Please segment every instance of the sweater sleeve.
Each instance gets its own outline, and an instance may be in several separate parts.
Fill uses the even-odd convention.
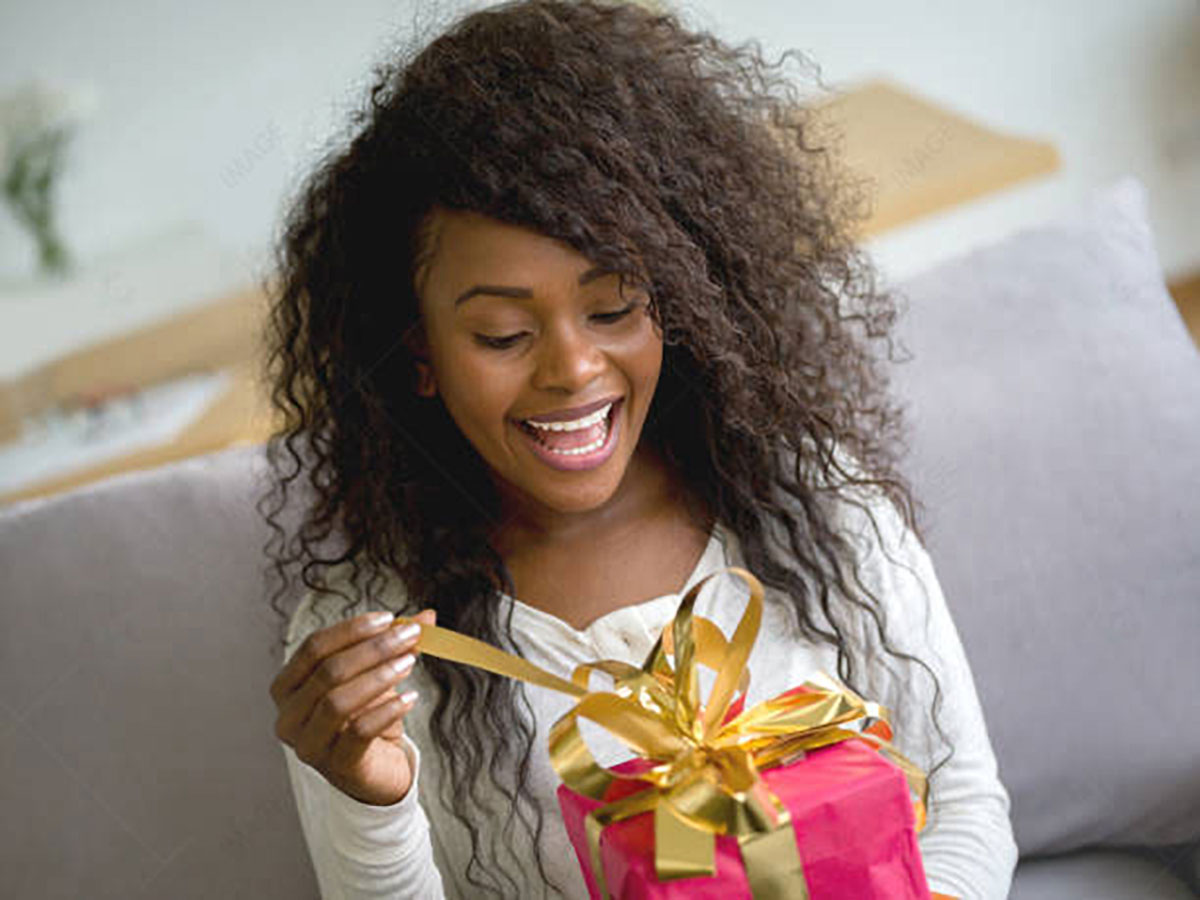
[[[1018,854],[1010,818],[1010,798],[1001,780],[968,660],[928,553],[889,501],[873,508],[880,525],[879,536],[868,530],[865,579],[871,581],[886,610],[889,643],[927,663],[937,676],[943,701],[937,718],[954,753],[931,779],[931,795],[926,826],[918,837],[930,890],[969,900],[1004,900],[1009,893]],[[891,710],[897,748],[927,772],[947,755],[944,744],[936,755],[928,721],[935,690],[927,673],[915,666],[902,678],[889,668],[887,655],[877,653],[868,681],[869,689]]]
[[[406,734],[403,740],[414,770],[411,790],[398,802],[389,806],[366,805],[335,788],[319,772],[299,759],[291,747],[281,742],[303,832],[323,900],[440,900],[445,897],[440,874],[435,864],[428,820],[419,800],[420,750]],[[285,651],[286,661],[311,630],[317,627],[308,611],[306,599],[293,618]]]

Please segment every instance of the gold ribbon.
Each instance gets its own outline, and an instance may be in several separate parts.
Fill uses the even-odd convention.
[[[640,668],[614,659],[577,665],[569,682],[523,659],[453,630],[422,624],[417,650],[570,695],[579,701],[550,728],[550,760],[563,783],[578,793],[601,800],[615,779],[642,781],[650,787],[595,809],[586,819],[592,869],[603,898],[609,897],[600,857],[600,835],[606,826],[645,812],[654,813],[656,872],[661,881],[715,874],[715,835],[736,836],[754,900],[808,900],[808,890],[788,811],[759,776],[761,771],[796,761],[808,751],[852,739],[867,742],[902,769],[913,792],[918,831],[924,827],[928,788],[925,774],[892,746],[888,710],[865,700],[821,671],[800,686],[742,710],[749,679],[746,664],[762,621],[763,587],[753,573],[739,567],[728,567],[704,577],[685,594],[670,628],[665,628]],[[726,571],[742,578],[750,587],[749,601],[730,641],[711,620],[692,615],[702,585]],[[638,773],[623,773],[598,765],[579,732],[579,718],[596,722],[653,765]],[[706,704],[701,705],[696,666],[702,663],[717,674]],[[612,691],[589,691],[592,672],[602,672],[614,680]]]

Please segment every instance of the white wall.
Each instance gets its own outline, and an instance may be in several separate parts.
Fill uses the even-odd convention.
[[[282,200],[318,147],[344,120],[343,107],[360,96],[371,61],[399,20],[396,3],[329,3],[127,0],[93,3],[82,0],[40,0],[19,5],[6,0],[0,23],[0,89],[38,75],[67,82],[90,81],[98,87],[99,108],[73,147],[74,165],[60,187],[64,230],[81,257],[94,257],[185,220],[199,220],[235,253],[254,254],[265,245],[276,222]],[[12,223],[4,222],[2,250],[11,253]]]
[[[73,148],[74,162],[61,187],[64,232],[84,261],[127,248],[182,222],[197,221],[230,253],[251,267],[272,235],[284,198],[364,93],[372,63],[418,18],[435,22],[439,9],[430,2],[305,3],[280,0],[209,0],[205,3],[126,0],[92,3],[81,0],[0,0],[0,91],[37,74],[58,81],[95,83],[101,105]],[[1063,207],[1088,189],[1130,171],[1147,184],[1164,267],[1173,274],[1200,267],[1200,8],[1194,0],[1057,0],[1011,0],[1007,3],[781,2],[777,0],[694,0],[683,7],[692,20],[734,40],[760,37],[768,48],[798,47],[816,60],[829,84],[883,73],[982,122],[1055,141],[1065,162],[1061,174],[903,230],[877,245],[880,256],[897,275]],[[0,271],[28,252],[6,213],[0,212]],[[463,6],[447,0],[440,12]]]

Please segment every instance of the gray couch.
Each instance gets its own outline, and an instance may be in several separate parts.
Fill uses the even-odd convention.
[[[1012,896],[1024,900],[1195,897],[1200,865],[1200,652],[1200,359],[1163,287],[1139,183],[1124,179],[1068,219],[1021,233],[902,284],[908,306],[901,337],[913,360],[897,367],[897,387],[909,401],[915,429],[910,466],[927,508],[928,544],[971,660],[1004,780],[1010,789],[1021,859]],[[277,617],[265,600],[261,548],[267,535],[253,508],[266,476],[260,448],[238,448],[7,509],[0,519],[0,895],[6,898],[315,898],[316,887],[290,794],[266,688],[278,665]]]

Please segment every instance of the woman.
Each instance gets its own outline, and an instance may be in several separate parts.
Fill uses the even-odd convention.
[[[726,564],[748,567],[768,589],[765,619],[752,661],[751,703],[795,685],[819,667],[892,710],[899,748],[931,773],[930,822],[919,838],[931,889],[962,898],[1006,897],[1016,856],[1004,792],[967,662],[913,518],[909,488],[895,465],[901,425],[884,377],[894,306],[848,235],[856,198],[842,189],[789,80],[754,47],[734,48],[635,6],[531,0],[472,13],[416,55],[381,72],[352,142],[317,169],[293,209],[280,248],[281,283],[271,322],[273,400],[288,422],[268,447],[278,478],[264,513],[278,531],[273,549],[283,597],[295,563],[308,590],[288,625],[284,666],[270,687],[300,816],[324,897],[587,896],[557,810],[545,733],[570,700],[432,657],[413,664],[414,632],[370,622],[369,610],[396,611],[476,636],[561,673],[600,657],[640,663],[688,587]],[[742,611],[735,578],[706,589],[698,611],[728,624]],[[303,520],[292,537],[279,522],[296,479],[307,492]]]

